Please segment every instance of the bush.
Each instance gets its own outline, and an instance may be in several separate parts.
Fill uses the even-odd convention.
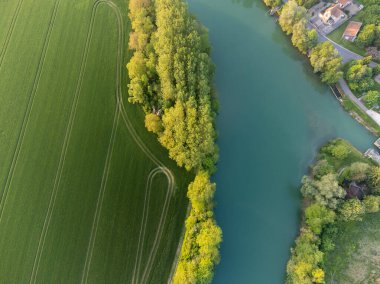
[[[331,209],[335,209],[341,201],[346,194],[345,190],[341,187],[339,185],[337,180],[337,176],[334,174],[327,174],[320,179],[322,180],[318,180],[312,181],[309,177],[305,176],[302,180],[302,186],[301,191],[304,197],[308,198],[312,200],[321,205],[329,207]]]
[[[365,208],[361,201],[357,199],[351,199],[345,202],[344,202],[340,209],[339,208],[340,219],[344,221],[361,221],[362,217],[365,213]]]
[[[335,218],[335,212],[329,209],[322,205],[316,204],[314,204],[310,206],[305,210],[306,224],[308,225],[312,232],[318,235],[321,234],[322,230],[324,226],[333,222],[334,222]]]
[[[299,236],[296,241],[295,247],[291,249],[291,257],[287,265],[287,283],[297,284],[312,283],[316,279],[315,276],[322,276],[321,270],[323,271],[320,266],[321,266],[323,259],[323,253],[319,249],[319,238],[313,234],[309,229],[302,228]],[[321,277],[317,278],[321,280]],[[319,282],[323,284],[323,281]]]
[[[346,145],[342,144],[337,144],[337,145],[330,147],[330,151],[331,155],[339,160],[342,160],[346,158],[350,152],[349,148]]]
[[[312,173],[313,177],[317,179],[321,179],[322,177],[323,176],[334,172],[334,168],[329,164],[327,160],[319,160],[314,166],[312,169]]]
[[[371,168],[369,164],[360,162],[356,162],[352,164],[351,165],[348,170],[349,170],[349,178],[353,181],[360,182],[365,181],[368,177]]]
[[[156,134],[157,134],[163,131],[163,128],[161,118],[157,115],[152,113],[148,113],[145,117],[145,126],[147,129],[147,130]]]
[[[370,196],[366,196],[363,201],[363,203],[365,207],[365,211],[368,213],[375,213],[379,211],[380,198],[379,196],[375,196],[371,195]]]
[[[365,102],[367,106],[371,108],[372,107],[379,104],[380,100],[380,93],[377,91],[368,91],[366,95],[363,97],[363,101]]]

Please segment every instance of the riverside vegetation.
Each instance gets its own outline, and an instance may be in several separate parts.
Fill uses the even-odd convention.
[[[343,237],[347,230],[345,228],[355,225],[364,219],[366,214],[372,214],[379,211],[380,197],[380,168],[370,160],[364,157],[359,151],[346,141],[338,139],[327,143],[319,152],[316,163],[311,167],[310,174],[302,179],[301,192],[304,198],[304,208],[300,234],[291,250],[291,257],[287,266],[287,283],[299,284],[312,283],[325,283],[326,279],[333,280],[335,275],[339,277],[339,271],[335,268],[338,260],[334,259],[334,255],[339,254],[342,248],[348,245]],[[340,268],[345,269],[349,258],[347,258],[344,266],[339,262]],[[338,252],[334,248],[339,248]]]
[[[300,5],[294,0],[289,0],[279,12],[279,23],[281,28],[287,35],[291,35],[292,44],[303,54],[308,56],[315,73],[319,73],[321,77],[322,82],[329,84],[336,84],[343,75],[342,67],[343,69],[342,59],[333,45],[329,42],[318,43],[318,35],[316,29],[309,29],[307,26],[308,21],[306,8]],[[275,1],[264,0],[264,3],[273,8],[279,4]],[[302,0],[300,4],[305,4]]]
[[[132,31],[130,35],[129,46],[134,52],[127,66],[130,80],[129,87],[129,102],[141,105],[145,113],[145,124],[147,129],[157,135],[159,141],[169,152],[170,157],[187,170],[195,173],[195,180],[189,185],[188,194],[191,204],[191,209],[185,225],[186,230],[178,263],[173,279],[174,283],[208,283],[212,281],[214,267],[219,261],[219,248],[222,237],[222,232],[215,222],[213,210],[213,198],[216,185],[210,182],[210,175],[215,172],[218,155],[218,149],[215,142],[216,134],[214,122],[217,110],[217,102],[212,84],[214,68],[210,58],[210,48],[207,31],[188,11],[187,5],[181,0],[131,0],[129,4],[129,15],[132,25]]]

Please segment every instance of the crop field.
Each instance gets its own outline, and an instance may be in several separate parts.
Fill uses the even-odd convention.
[[[0,233],[0,283],[166,283],[172,269],[187,209],[186,188],[192,177],[174,165],[155,138],[144,129],[143,114],[138,108],[127,103],[127,77],[125,67],[129,57],[127,48],[129,25],[127,15],[127,0],[0,0]]]

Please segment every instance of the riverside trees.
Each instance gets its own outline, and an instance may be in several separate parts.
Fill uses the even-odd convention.
[[[304,221],[300,230],[299,236],[295,242],[295,246],[291,250],[291,257],[287,266],[287,283],[292,284],[317,283],[325,283],[325,255],[335,250],[335,239],[338,234],[343,234],[337,229],[347,222],[361,221],[365,213],[375,213],[379,211],[380,199],[376,187],[379,182],[380,170],[369,160],[363,157],[361,153],[345,141],[338,139],[321,148],[318,162],[312,167],[311,175],[303,178],[301,191],[305,199]],[[349,189],[359,186],[365,190],[356,195]],[[344,148],[346,153],[344,156],[334,154]]]
[[[342,58],[340,57],[338,52],[331,43],[327,42],[317,44],[317,40],[318,36],[316,30],[312,29],[308,29],[307,24],[308,20],[306,10],[304,7],[298,5],[295,0],[289,0],[284,6],[280,14],[279,23],[284,32],[292,36],[292,44],[299,49],[301,53],[305,54],[309,53],[310,61],[315,73],[320,73],[322,81],[328,84],[334,84],[343,76],[342,67]]]
[[[210,58],[210,47],[206,29],[198,23],[194,17],[189,14],[187,7],[183,0],[130,0],[129,13],[133,31],[130,35],[129,46],[134,52],[127,66],[130,79],[129,88],[129,102],[141,105],[145,113],[145,125],[148,130],[158,135],[158,140],[169,151],[169,155],[178,165],[196,173],[196,178],[189,187],[188,196],[192,205],[191,211],[186,223],[186,232],[177,270],[174,276],[174,283],[208,283],[212,280],[214,266],[219,260],[219,245],[221,241],[221,231],[213,217],[213,200],[215,185],[210,183],[210,175],[216,170],[215,165],[218,158],[218,149],[215,142],[216,136],[215,126],[216,104],[212,82],[214,68]]]

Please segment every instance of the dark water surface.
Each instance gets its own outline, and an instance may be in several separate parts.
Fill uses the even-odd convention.
[[[348,115],[341,107],[325,85],[320,83],[318,77],[313,74],[306,61],[290,44],[289,40],[280,30],[259,0],[243,0],[239,2],[230,0],[189,0],[190,10],[209,28],[213,51],[213,58],[217,68],[216,83],[220,98],[220,114],[218,118],[220,161],[215,179],[217,183],[217,219],[224,232],[224,240],[221,251],[222,260],[216,271],[214,283],[249,283],[270,284],[283,283],[286,264],[290,248],[298,230],[300,204],[299,187],[300,180],[321,144],[332,138],[339,137],[346,138],[363,151],[370,146],[375,138]]]

